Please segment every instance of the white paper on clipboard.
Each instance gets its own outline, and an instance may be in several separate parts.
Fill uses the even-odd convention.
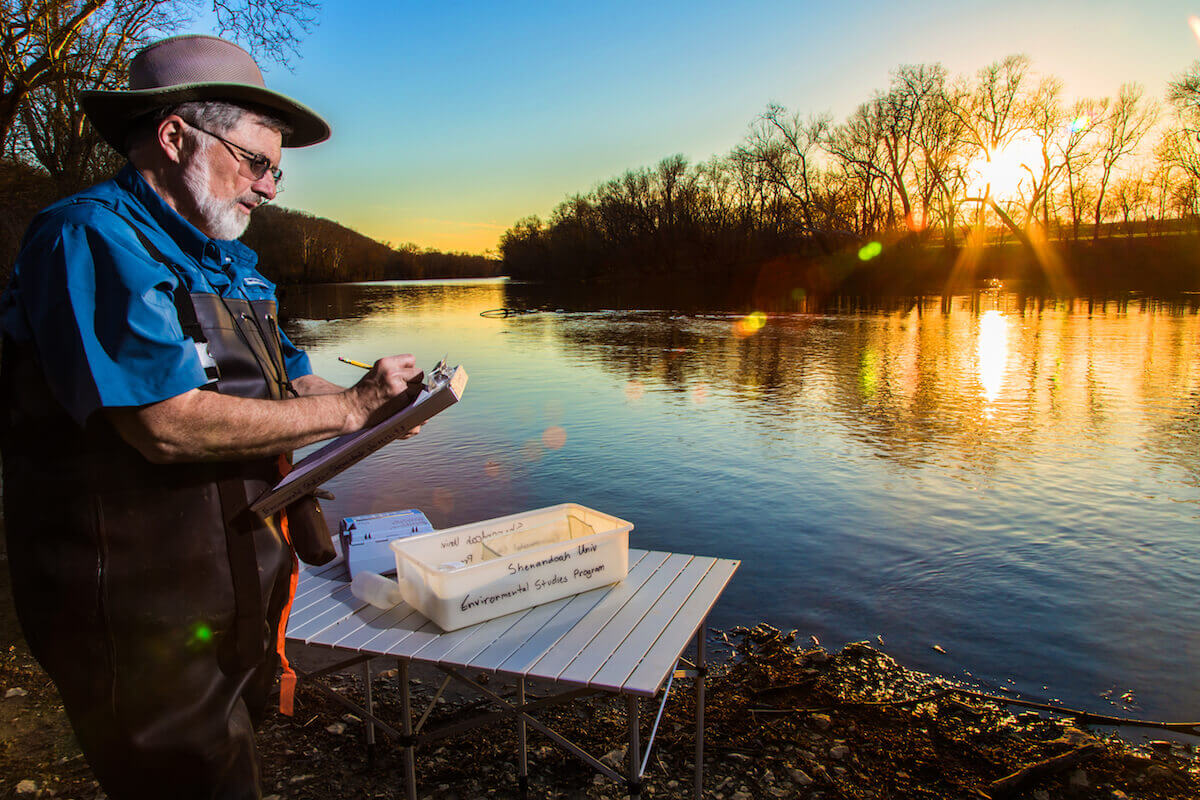
[[[270,490],[253,502],[250,507],[253,512],[263,518],[270,516],[382,447],[461,399],[468,377],[466,371],[459,365],[441,379],[428,384],[413,402],[391,416],[373,426],[337,438],[310,454],[294,465],[292,471]]]

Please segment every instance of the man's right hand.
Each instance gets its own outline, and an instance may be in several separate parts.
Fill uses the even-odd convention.
[[[424,373],[416,367],[415,357],[411,353],[386,357],[378,360],[357,384],[347,391],[353,398],[361,417],[354,416],[354,430],[378,422],[412,401],[419,390]]]

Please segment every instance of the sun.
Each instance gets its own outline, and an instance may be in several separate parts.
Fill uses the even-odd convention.
[[[1032,184],[1033,174],[1039,171],[1039,165],[1042,158],[1040,142],[1033,136],[1019,136],[1008,144],[974,160],[968,169],[971,177],[970,191],[980,196],[989,193],[991,197],[999,201],[1016,199]]]

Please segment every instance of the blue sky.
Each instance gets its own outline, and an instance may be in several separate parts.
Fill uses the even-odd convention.
[[[547,215],[559,201],[622,172],[679,152],[694,161],[729,152],[769,101],[804,113],[831,112],[838,121],[888,82],[888,72],[900,64],[941,62],[954,74],[968,73],[1012,53],[1026,53],[1037,71],[1062,77],[1068,97],[1113,95],[1123,81],[1138,80],[1160,97],[1168,81],[1200,57],[1200,47],[1186,20],[1200,11],[1200,2],[947,2],[754,2],[432,3],[326,0],[318,25],[302,46],[292,71],[272,66],[267,84],[306,103],[330,119],[335,135],[327,144],[286,153],[287,183],[278,203],[333,219],[380,240],[472,252],[495,249],[502,231],[523,215]]]

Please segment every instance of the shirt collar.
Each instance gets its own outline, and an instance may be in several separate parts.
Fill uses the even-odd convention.
[[[160,196],[131,163],[127,163],[115,177],[116,183],[132,195],[146,210],[150,216],[186,254],[193,258],[203,266],[224,270],[228,258],[241,265],[253,266],[257,261],[257,255],[247,246],[236,240],[219,240],[211,239],[183,217]],[[214,265],[212,260],[214,250],[216,254]]]

